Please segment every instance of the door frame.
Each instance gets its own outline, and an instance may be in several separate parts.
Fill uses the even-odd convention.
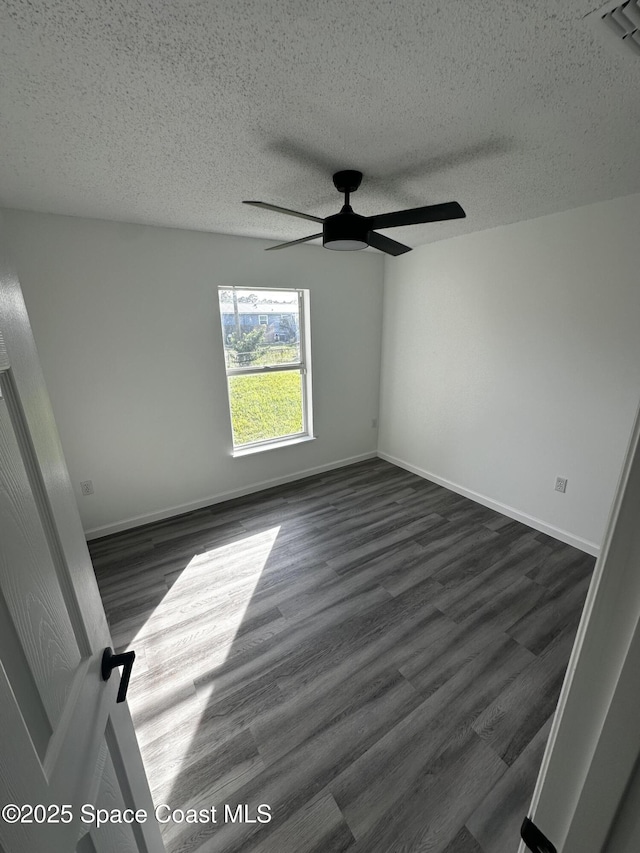
[[[636,415],[604,538],[587,596],[530,807],[529,816],[560,853],[580,853],[585,850],[603,851],[615,823],[617,814],[640,752],[640,689],[638,675],[640,669],[640,407]],[[527,853],[522,841],[518,853]]]
[[[7,821],[3,827],[3,842],[8,853],[29,838],[29,849],[54,851],[73,834],[76,842],[93,829],[79,820],[78,803],[93,804],[98,794],[108,754],[125,803],[154,816],[154,807],[127,703],[116,703],[117,677],[105,684],[101,674],[102,652],[113,645],[46,387],[19,281],[6,244],[3,219],[0,213],[0,367],[4,406],[10,419],[18,453],[30,492],[52,561],[49,569],[62,596],[54,600],[58,613],[63,604],[69,616],[80,657],[64,705],[43,757],[37,754],[9,679],[0,663],[0,689],[4,690],[1,747],[11,773],[0,773],[3,790],[27,795],[11,802],[35,805],[36,788],[44,798],[64,793],[64,803],[73,806],[73,821],[56,821],[65,832],[56,838],[54,830],[41,821]],[[164,847],[157,822],[153,819],[132,825],[133,838],[140,853],[163,853]],[[101,738],[108,748],[101,751]],[[41,559],[33,565],[45,566]]]

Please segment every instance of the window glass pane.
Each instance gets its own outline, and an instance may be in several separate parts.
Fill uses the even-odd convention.
[[[302,376],[299,370],[287,370],[273,373],[229,376],[229,392],[234,444],[236,446],[303,433],[303,405]]]
[[[300,363],[300,330],[299,299],[297,291],[278,291],[239,289],[231,290],[219,289],[219,296],[226,364],[228,368]]]

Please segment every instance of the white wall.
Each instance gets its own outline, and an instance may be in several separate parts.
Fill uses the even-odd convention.
[[[600,545],[640,395],[640,281],[638,270],[640,194],[429,245],[386,263],[379,454],[595,553]],[[556,475],[569,478],[566,495],[554,492]]]
[[[383,269],[382,257],[373,253],[334,253],[309,245],[265,255],[267,241],[7,210],[5,215],[9,245],[18,271],[85,530],[104,533],[117,528],[248,491],[267,481],[283,481],[304,472],[375,454],[378,436],[371,419],[378,417],[378,407]],[[315,441],[241,458],[231,458],[231,439],[216,286],[304,287],[310,289]],[[91,478],[96,494],[82,498],[78,483]]]

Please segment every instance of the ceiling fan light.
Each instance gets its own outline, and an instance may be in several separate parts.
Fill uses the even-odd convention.
[[[323,246],[329,249],[343,251],[352,251],[364,249],[369,245],[368,241],[369,223],[368,218],[354,213],[349,206],[345,205],[340,213],[326,218],[323,225]]]
[[[367,248],[368,244],[369,243],[358,240],[352,239],[336,239],[324,242],[324,247],[331,250],[348,251],[353,251]]]

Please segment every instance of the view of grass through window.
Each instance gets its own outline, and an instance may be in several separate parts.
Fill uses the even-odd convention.
[[[229,391],[229,398],[234,448],[305,434],[306,420],[305,345],[301,314],[302,292],[295,290],[253,290],[237,288],[229,289],[219,288],[219,304]]]
[[[235,445],[240,445],[299,433],[303,430],[302,407],[302,394],[300,374],[296,370],[262,375],[243,375],[229,377],[230,401],[234,440]]]

